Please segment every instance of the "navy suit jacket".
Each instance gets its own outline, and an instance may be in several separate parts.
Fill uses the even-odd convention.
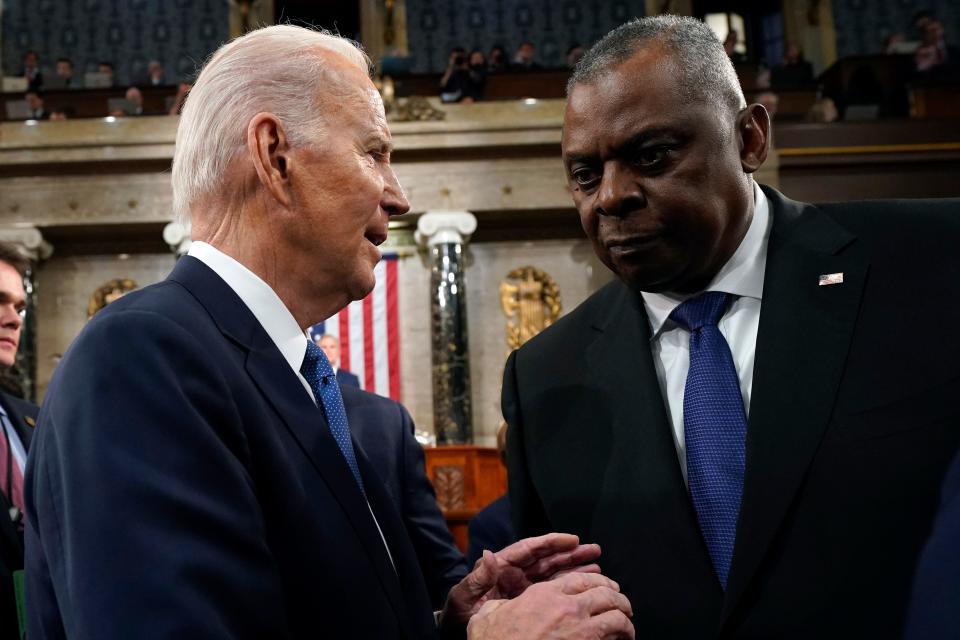
[[[632,602],[637,637],[678,639],[899,638],[902,633],[915,563],[932,526],[941,482],[960,441],[960,335],[952,329],[960,323],[959,201],[850,202],[817,206],[793,201],[764,186],[772,214],[747,432],[745,477],[734,552],[726,592],[717,580],[684,482],[651,351],[648,319],[640,296],[616,280],[511,355],[503,380],[503,412],[509,424],[507,448],[511,505],[519,536],[567,530],[602,546],[601,566]],[[820,275],[843,273],[843,284],[819,286]]]
[[[426,475],[423,449],[414,437],[414,424],[407,410],[397,402],[372,393],[350,387],[341,389],[352,435],[382,480],[394,506],[401,517],[414,547],[435,611],[443,608],[448,590],[467,574],[467,565],[463,555],[456,546],[437,503],[433,487]]]
[[[166,281],[128,295],[101,311],[82,331],[57,368],[40,413],[26,478],[28,635],[33,640],[68,638],[122,639],[225,638],[233,639],[345,637],[378,639],[429,638],[435,635],[431,606],[413,548],[375,472],[362,452],[357,455],[370,509],[326,425],[325,418],[254,316],[224,281],[199,260],[184,256]],[[391,562],[369,509],[375,513],[396,567]]]
[[[484,550],[499,551],[517,540],[511,519],[509,495],[505,494],[488,505],[474,516],[470,521],[468,527],[468,545],[467,562],[471,565],[481,558]]]
[[[360,388],[359,378],[354,374],[342,368],[338,368],[336,374],[338,383],[342,386],[348,386]]]
[[[907,625],[906,640],[949,640],[957,638],[960,633],[960,454],[952,464],[942,491],[941,505],[932,534],[921,555],[915,579],[910,612]]]
[[[6,515],[11,505],[4,494],[0,491],[0,569],[0,637],[18,638],[19,630],[12,573],[23,568],[24,558],[23,540],[15,525]],[[5,410],[24,447],[29,451],[30,444],[38,409],[36,405],[0,391],[0,402]],[[0,480],[5,487],[6,478]]]

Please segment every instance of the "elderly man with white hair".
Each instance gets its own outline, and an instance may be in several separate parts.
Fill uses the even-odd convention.
[[[371,291],[389,218],[410,208],[390,164],[391,139],[380,98],[368,76],[368,59],[346,39],[297,27],[275,26],[253,32],[218,49],[203,69],[184,108],[177,134],[172,175],[175,214],[192,222],[194,243],[165,281],[122,298],[94,317],[64,356],[49,387],[31,450],[26,479],[27,545],[26,605],[30,640],[61,638],[133,639],[190,638],[433,638],[542,638],[559,631],[572,638],[633,638],[629,603],[593,563],[600,550],[561,533],[527,540],[485,557],[451,593],[437,625],[411,543],[373,468],[352,440],[343,401],[328,361],[303,330]]]

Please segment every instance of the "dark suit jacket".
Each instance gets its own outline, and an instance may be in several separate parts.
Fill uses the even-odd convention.
[[[953,329],[960,320],[960,253],[960,204],[957,200],[851,203],[816,206],[791,201],[765,187],[773,218],[759,325],[746,446],[746,469],[737,538],[726,594],[716,580],[682,476],[651,355],[648,320],[640,297],[616,280],[509,357],[503,387],[503,411],[508,423],[509,492],[520,537],[552,530],[573,532],[602,546],[601,567],[620,585],[633,604],[638,638],[894,638],[901,633],[914,563],[930,529],[942,476],[960,441],[960,338]],[[843,284],[818,286],[819,275],[843,273]]]
[[[942,491],[941,508],[937,516],[932,534],[921,555],[916,574],[905,640],[954,640],[960,633],[960,470],[960,454],[952,464]]]
[[[342,368],[338,368],[336,374],[338,383],[342,386],[348,386],[360,388],[359,378],[354,374]]]
[[[403,521],[416,553],[435,610],[442,609],[449,589],[460,581],[468,572],[464,556],[456,546],[437,503],[433,487],[426,475],[423,449],[414,437],[414,424],[408,412],[402,405],[387,398],[350,387],[342,387],[342,393],[352,434],[382,480],[390,499]]]
[[[509,496],[505,494],[488,505],[474,516],[470,521],[468,527],[468,545],[467,562],[471,567],[482,555],[484,550],[499,551],[517,540],[513,525],[511,520]]]
[[[0,491],[0,637],[18,638],[19,626],[17,617],[15,595],[12,576],[13,572],[23,568],[24,559],[22,538],[15,525],[6,515],[11,504]],[[33,428],[38,410],[37,406],[0,391],[0,402],[5,410],[24,447],[29,451]]]
[[[435,634],[431,606],[412,546],[374,470],[362,452],[357,455],[369,502],[392,553],[393,567],[366,503],[319,410],[259,323],[232,290],[210,269],[193,257],[183,257],[165,282],[128,295],[101,312],[83,329],[56,370],[40,413],[27,471],[27,595],[30,640],[54,638],[138,639],[181,638],[429,638]]]

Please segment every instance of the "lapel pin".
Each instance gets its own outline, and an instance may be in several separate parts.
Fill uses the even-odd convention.
[[[36,423],[34,419],[30,416],[26,416],[25,415],[24,420],[27,425],[31,427],[35,427]]]
[[[819,286],[826,286],[838,284],[843,284],[844,275],[841,271],[840,273],[825,274],[819,275]]]

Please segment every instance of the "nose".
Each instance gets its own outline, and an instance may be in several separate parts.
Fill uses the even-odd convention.
[[[622,217],[635,210],[646,206],[646,199],[637,177],[631,168],[615,161],[606,163],[597,193],[594,206],[596,214],[603,216]]]
[[[387,212],[388,216],[393,216],[405,214],[410,210],[410,205],[395,173],[391,166],[387,166],[384,178],[385,182],[381,205],[383,209]]]
[[[13,303],[8,303],[0,305],[0,326],[6,329],[16,330],[21,327],[23,320],[20,313]]]

